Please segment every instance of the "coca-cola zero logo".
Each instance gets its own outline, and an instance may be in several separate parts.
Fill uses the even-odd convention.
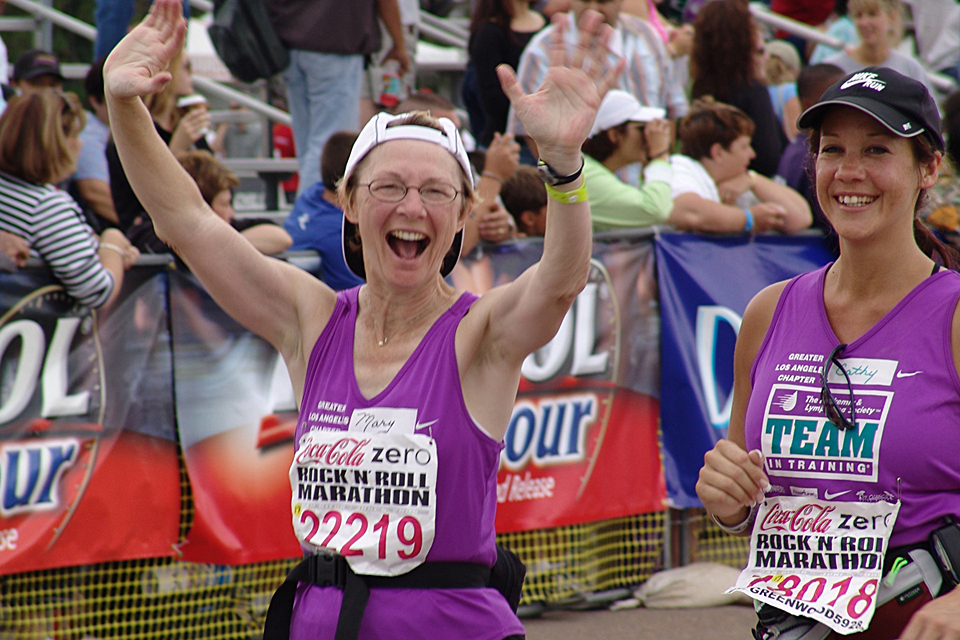
[[[309,433],[304,436],[296,455],[297,464],[321,463],[330,466],[358,467],[364,462],[366,455],[366,448],[371,439],[361,439],[350,437],[344,437],[330,443],[315,443]]]
[[[763,518],[760,524],[760,531],[767,531],[771,530],[810,533],[825,533],[832,527],[833,519],[829,515],[837,508],[818,504],[808,504],[793,510],[782,509],[779,504],[774,504],[772,508]]]

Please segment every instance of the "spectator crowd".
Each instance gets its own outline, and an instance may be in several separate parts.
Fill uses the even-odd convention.
[[[270,254],[288,249],[316,251],[322,259],[318,277],[340,289],[360,282],[342,263],[338,241],[342,214],[336,188],[357,132],[376,112],[422,110],[452,119],[460,128],[477,178],[480,199],[464,230],[464,253],[478,245],[543,234],[544,186],[537,173],[538,151],[513,113],[495,70],[503,63],[516,70],[521,89],[529,93],[539,86],[549,65],[551,35],[564,22],[568,47],[576,38],[575,22],[586,9],[598,11],[613,30],[607,53],[608,64],[625,61],[613,91],[606,97],[582,151],[593,229],[609,233],[663,224],[687,232],[731,234],[832,232],[816,200],[806,136],[796,128],[796,117],[841,75],[870,66],[886,66],[921,80],[939,100],[949,158],[919,217],[943,240],[960,246],[960,180],[956,171],[960,102],[955,88],[960,62],[960,4],[956,1],[869,0],[769,1],[768,8],[845,43],[841,50],[766,26],[743,0],[686,2],[642,0],[474,0],[457,4],[469,32],[466,69],[455,96],[418,88],[416,63],[421,4],[416,0],[264,0],[274,29],[291,53],[291,65],[268,83],[268,100],[290,112],[293,127],[277,126],[270,130],[238,120],[213,123],[205,100],[194,91],[190,56],[184,48],[169,65],[172,78],[163,91],[146,99],[157,130],[178,158],[207,168],[205,197],[216,198],[224,217],[243,235],[269,234],[258,246]],[[86,267],[101,294],[83,299],[102,303],[122,274],[111,257],[124,255],[123,264],[135,262],[134,252],[169,252],[129,184],[112,141],[103,88],[103,61],[124,32],[119,22],[131,20],[132,2],[101,0],[94,18],[102,24],[93,63],[79,89],[88,108],[64,130],[63,160],[70,172],[31,184],[56,194],[70,220],[69,247],[85,238],[92,261],[107,247],[108,262]],[[263,154],[270,145],[274,155],[296,157],[299,171],[283,185],[291,211],[281,227],[260,216],[249,223],[235,217],[231,200],[241,181],[219,162],[226,156]],[[34,94],[64,96],[67,103],[78,105],[54,53],[33,48],[17,55],[4,82],[4,108]],[[0,208],[0,245],[3,269],[16,269],[30,255],[56,265],[44,248],[65,241],[47,237],[42,214],[4,204]],[[0,176],[0,203],[9,202],[15,180],[43,174],[22,165],[36,152],[5,159]]]

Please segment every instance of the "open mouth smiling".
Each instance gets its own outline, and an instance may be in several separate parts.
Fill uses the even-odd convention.
[[[430,243],[430,239],[422,233],[409,231],[398,230],[392,231],[387,235],[387,242],[393,252],[399,257],[405,259],[412,259],[420,256]]]

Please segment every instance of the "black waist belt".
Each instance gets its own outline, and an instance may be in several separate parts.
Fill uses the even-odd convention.
[[[298,583],[303,582],[319,586],[340,588],[344,592],[334,640],[354,640],[358,638],[360,625],[369,596],[369,588],[422,588],[445,589],[476,588],[488,586],[491,568],[483,564],[460,562],[434,562],[422,564],[405,574],[393,577],[368,576],[354,573],[343,556],[332,554],[309,555],[292,569],[271,599],[266,618],[263,640],[286,640],[289,636],[293,604]]]

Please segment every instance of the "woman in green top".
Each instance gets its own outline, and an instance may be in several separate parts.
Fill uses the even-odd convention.
[[[622,90],[610,90],[600,106],[590,137],[583,144],[585,181],[590,194],[592,227],[595,231],[648,226],[666,223],[673,207],[671,192],[672,169],[669,160],[671,141],[671,130],[669,122],[663,119],[665,111],[659,108],[641,106],[634,96]],[[629,184],[617,177],[616,172],[636,163],[643,164],[643,180],[640,186]]]

